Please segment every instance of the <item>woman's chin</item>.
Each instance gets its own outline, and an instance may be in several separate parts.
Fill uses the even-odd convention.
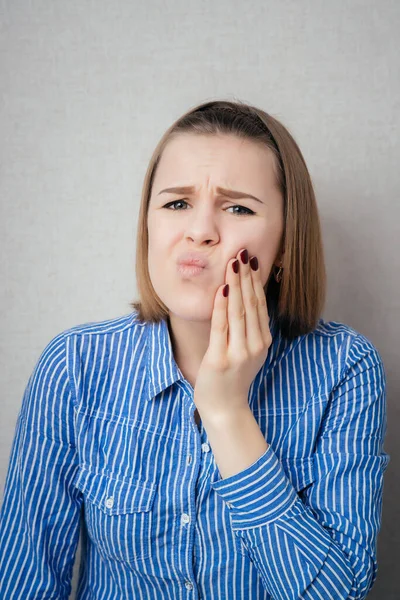
[[[183,320],[190,321],[211,321],[212,316],[213,306],[207,306],[204,301],[200,303],[192,302],[188,305],[182,304],[181,302],[177,303],[176,300],[173,305],[169,304],[169,314],[176,318]]]

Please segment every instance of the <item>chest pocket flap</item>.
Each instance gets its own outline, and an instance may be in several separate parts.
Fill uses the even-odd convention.
[[[74,483],[76,487],[82,491],[86,499],[106,514],[113,515],[150,511],[154,500],[157,487],[156,483],[149,481],[144,481],[135,479],[125,480],[116,478],[108,474],[98,473],[81,466]]]

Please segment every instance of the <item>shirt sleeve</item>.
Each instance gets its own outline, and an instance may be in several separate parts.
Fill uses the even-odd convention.
[[[230,477],[212,482],[212,487],[230,506],[232,527],[259,573],[265,588],[275,600],[365,599],[376,578],[377,568],[376,550],[381,518],[383,483],[383,474],[391,457],[382,450],[386,428],[386,378],[381,358],[372,344],[363,335],[353,337],[339,384],[333,388],[317,437],[313,459],[314,481],[298,494],[286,474],[271,445],[258,460],[245,470]]]
[[[51,340],[42,353],[30,377],[24,392],[21,409],[18,415],[0,514],[0,598],[17,600],[50,599],[68,599],[70,592],[74,558],[79,536],[79,525],[81,501],[72,483],[77,466],[77,459],[74,436],[73,404],[67,372],[66,355],[66,342],[62,333]]]

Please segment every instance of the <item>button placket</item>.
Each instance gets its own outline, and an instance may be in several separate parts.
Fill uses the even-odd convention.
[[[187,513],[183,513],[181,517],[181,522],[185,524],[190,522],[190,517]]]
[[[191,590],[193,589],[193,584],[189,581],[185,581],[185,585],[186,589],[190,591]]]

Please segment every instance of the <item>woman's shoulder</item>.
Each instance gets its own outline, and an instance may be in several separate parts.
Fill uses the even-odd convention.
[[[318,325],[313,332],[304,336],[304,345],[314,345],[319,343],[321,348],[321,355],[329,356],[330,361],[339,363],[339,372],[343,374],[350,369],[355,368],[367,369],[371,367],[377,367],[381,372],[382,377],[384,377],[384,370],[382,357],[377,346],[370,337],[351,326],[342,322],[334,320],[328,321],[321,318],[318,323]]]
[[[355,329],[349,325],[339,321],[333,320],[327,320],[320,318],[317,326],[313,332],[316,335],[322,336],[327,338],[336,336],[351,337],[355,337],[362,334]]]
[[[66,365],[69,360],[75,361],[75,357],[77,353],[81,355],[94,352],[102,346],[109,347],[116,335],[121,334],[122,338],[126,333],[128,337],[131,330],[141,329],[145,324],[138,320],[136,311],[124,315],[102,320],[85,322],[71,326],[61,330],[49,338],[47,342],[44,346],[37,360],[36,369],[40,368],[44,362],[50,362],[54,371]]]
[[[327,340],[327,342],[333,339],[337,343],[340,341],[348,347],[363,347],[365,351],[374,352],[379,353],[377,348],[369,337],[351,326],[347,324],[335,320],[327,321],[322,318],[321,317],[316,328],[310,335],[318,336]]]
[[[100,335],[113,334],[126,331],[133,327],[138,328],[144,327],[146,323],[140,322],[137,318],[137,310],[123,315],[102,320],[92,321],[80,323],[65,329],[57,335],[62,337],[85,335]]]

